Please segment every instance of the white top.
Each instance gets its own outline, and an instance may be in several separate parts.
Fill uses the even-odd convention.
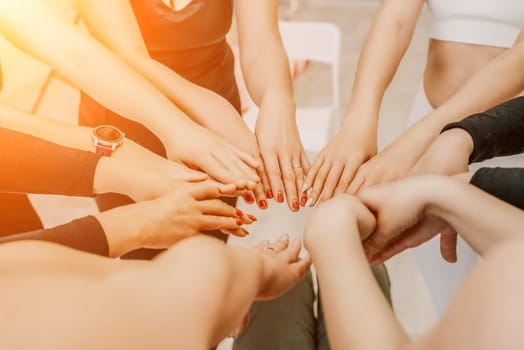
[[[513,45],[524,22],[524,0],[427,0],[428,7],[434,17],[434,22],[431,37],[438,40],[448,41],[508,48]]]

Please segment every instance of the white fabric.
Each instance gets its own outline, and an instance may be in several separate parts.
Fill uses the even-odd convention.
[[[428,7],[434,18],[431,37],[440,40],[507,48],[511,47],[514,43],[524,22],[524,0],[427,0]]]

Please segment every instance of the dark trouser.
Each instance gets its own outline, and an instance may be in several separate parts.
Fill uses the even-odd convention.
[[[27,195],[23,194],[7,193],[0,193],[0,237],[20,233],[42,229],[43,227],[41,220],[35,210],[32,206]]]
[[[318,319],[314,317],[313,310],[314,295],[311,274],[308,275],[285,295],[275,300],[262,302],[255,302],[251,308],[249,325],[246,331],[236,339],[233,348],[235,350],[330,350],[320,299]],[[391,302],[390,293],[390,284],[387,271],[384,265],[372,268],[376,279],[385,297]]]

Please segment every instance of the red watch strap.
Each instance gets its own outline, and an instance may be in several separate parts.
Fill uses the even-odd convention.
[[[112,147],[105,146],[103,145],[97,144],[96,147],[96,153],[103,154],[101,155],[107,156],[111,156],[113,149],[112,151]]]

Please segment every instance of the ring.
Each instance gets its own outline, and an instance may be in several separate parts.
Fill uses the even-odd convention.
[[[295,163],[294,165],[293,163],[293,168],[301,168],[301,164],[297,163]]]

